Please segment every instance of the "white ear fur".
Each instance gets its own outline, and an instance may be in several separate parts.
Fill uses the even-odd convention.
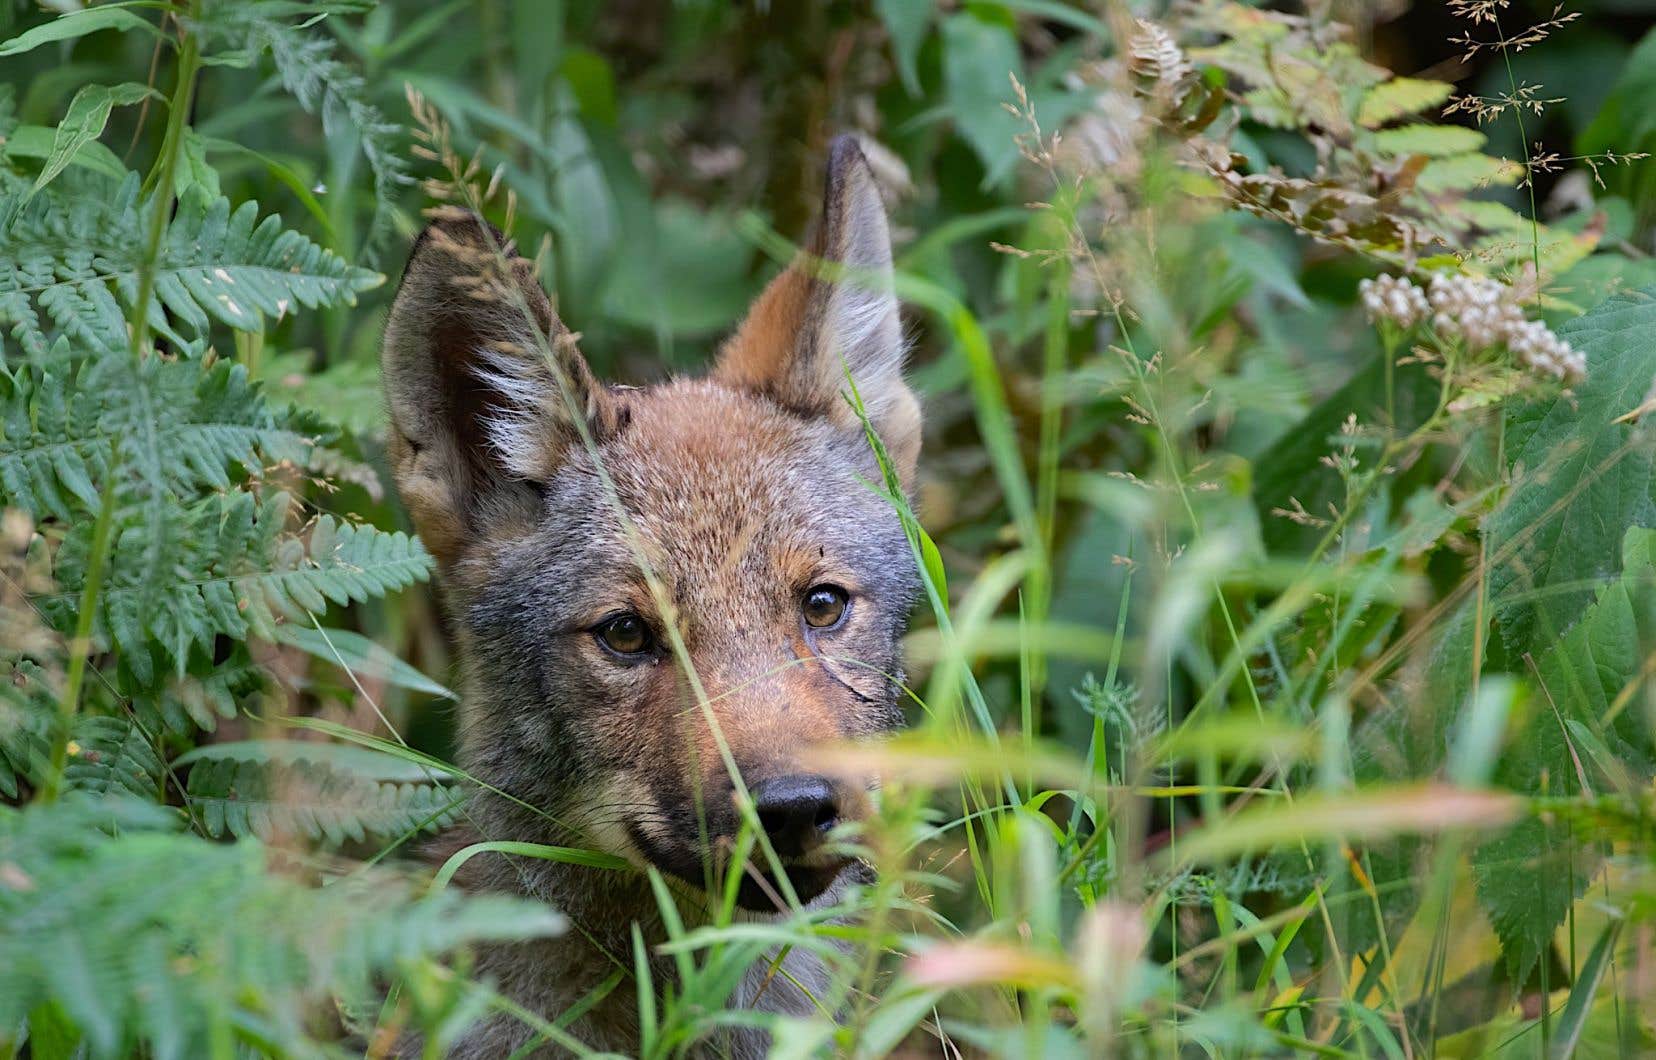
[[[822,382],[833,392],[844,390],[844,373],[848,369],[872,421],[878,423],[891,400],[904,386],[901,373],[906,352],[902,336],[898,303],[893,290],[892,255],[886,214],[872,175],[853,142],[849,149],[857,152],[856,160],[845,165],[834,224],[838,231],[829,234],[839,245],[826,248],[843,269],[831,286],[821,324],[820,349],[823,370],[830,376]]]
[[[440,212],[415,244],[387,322],[382,355],[382,376],[392,428],[387,451],[400,492],[428,548],[447,563],[475,536],[477,519],[530,492],[521,483],[546,480],[561,465],[580,433],[576,417],[584,417],[589,434],[603,438],[618,414],[605,388],[595,381],[526,260],[518,257],[508,241],[479,217],[459,209]]]

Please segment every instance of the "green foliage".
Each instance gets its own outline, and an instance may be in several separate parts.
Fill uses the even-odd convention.
[[[258,725],[279,718],[299,681],[274,647],[333,607],[364,606],[428,576],[432,562],[412,537],[311,508],[340,482],[379,491],[352,440],[315,413],[272,399],[259,370],[263,346],[308,311],[347,308],[383,281],[244,197],[232,203],[210,157],[214,141],[172,121],[145,178],[98,142],[138,102],[175,117],[196,74],[187,70],[169,99],[133,82],[81,85],[54,128],[17,124],[8,85],[0,122],[9,135],[0,165],[0,317],[6,364],[0,375],[0,507],[8,511],[0,564],[0,796],[30,806],[0,810],[0,1047],[34,1054],[197,1056],[248,1048],[275,1055],[321,1055],[339,1032],[317,1016],[333,1004],[368,1012],[389,978],[415,976],[419,1000],[396,1016],[402,1026],[442,1037],[478,1014],[472,989],[435,962],[465,942],[551,934],[559,924],[544,908],[501,900],[421,895],[407,880],[362,869],[323,880],[280,874],[276,847],[392,845],[455,820],[467,792],[453,775],[399,773],[362,752],[328,758],[190,757],[190,748],[229,719]],[[393,127],[363,97],[364,83],[295,19],[361,7],[223,3],[165,29],[125,8],[77,11],[12,39],[4,49],[17,56],[117,30],[176,46],[185,26],[180,62],[206,48],[216,69],[246,68],[271,52],[299,103],[358,136],[381,189],[382,231],[404,172]],[[343,656],[355,679],[378,682],[383,674]],[[402,685],[442,690],[402,663]]]
[[[416,783],[377,783],[353,771],[304,760],[286,767],[234,759],[210,759],[191,768],[188,785],[189,800],[201,828],[208,836],[256,836],[269,839],[298,836],[330,843],[362,842],[370,836],[394,839],[443,827],[455,821],[463,796],[442,786]]]
[[[410,183],[401,143],[402,127],[387,120],[368,97],[363,76],[337,58],[335,41],[308,31],[317,18],[332,14],[360,13],[372,5],[358,0],[335,0],[325,3],[294,3],[289,0],[247,0],[241,3],[211,6],[193,28],[210,42],[223,42],[230,48],[214,60],[227,65],[251,65],[268,52],[284,87],[305,110],[320,117],[326,134],[339,140],[354,140],[372,171],[375,208],[365,239],[365,248],[371,253],[389,232],[392,202],[404,184]]]
[[[311,469],[320,463],[316,436],[304,432],[325,429],[307,417],[269,408],[241,365],[222,361],[207,369],[188,361],[132,360],[115,356],[63,364],[60,371],[23,364],[0,382],[0,483],[12,503],[65,520],[98,507],[98,489],[118,452],[124,462],[144,461],[171,494],[188,497],[196,490],[229,489],[233,472],[260,472],[269,464]],[[167,409],[166,421],[153,423],[153,408]]]
[[[158,809],[116,798],[89,800],[74,795],[53,806],[0,810],[0,863],[7,873],[0,889],[0,915],[8,925],[0,944],[0,1039],[40,1025],[46,1007],[96,1056],[121,1056],[138,1049],[157,1057],[197,1057],[240,1046],[283,1055],[312,1055],[323,1051],[309,1005],[331,996],[362,1004],[372,999],[375,977],[404,971],[462,944],[479,940],[551,935],[561,930],[560,919],[540,905],[501,898],[460,899],[447,893],[426,897],[388,872],[366,873],[321,889],[271,871],[260,843],[216,844],[176,831],[176,819]]]
[[[178,514],[179,524],[161,558],[170,576],[164,583],[152,577],[156,548],[147,525],[137,522],[118,527],[108,560],[96,630],[115,649],[142,684],[153,680],[152,645],[180,677],[189,669],[192,651],[210,654],[216,636],[272,638],[280,621],[299,621],[330,606],[369,599],[425,578],[432,561],[412,537],[341,523],[328,516],[319,517],[297,534],[287,531],[292,503],[287,495],[273,492],[262,504],[248,493],[236,492],[224,498],[210,498]],[[67,629],[76,615],[76,594],[84,581],[91,534],[71,535],[60,552],[57,573],[62,592],[40,600],[47,620]]]
[[[352,266],[270,216],[259,222],[257,203],[247,202],[232,210],[230,202],[189,191],[164,231],[152,264],[148,256],[151,202],[141,195],[138,177],[130,174],[117,188],[89,181],[57,194],[30,195],[19,185],[0,186],[0,325],[7,326],[24,353],[38,358],[48,354],[47,326],[56,326],[66,339],[91,352],[127,349],[126,323],[147,271],[154,288],[145,312],[157,331],[185,347],[215,322],[246,331],[261,331],[265,319],[277,320],[302,308],[355,304],[356,293],[381,283],[377,275]]]
[[[1538,702],[1501,761],[1496,779],[1513,790],[1586,795],[1608,790],[1631,794],[1630,788],[1653,776],[1650,731],[1642,716],[1617,700],[1640,678],[1650,646],[1656,643],[1656,532],[1633,527],[1616,554],[1623,568],[1618,579],[1603,587],[1589,606],[1576,608],[1562,637],[1536,633]],[[1541,819],[1524,822],[1509,833],[1480,846],[1473,860],[1480,897],[1502,939],[1513,976],[1521,981],[1545,954],[1551,937],[1596,876],[1604,849],[1591,835],[1578,836]],[[1603,323],[1615,305],[1582,319]]]
[[[1650,337],[1656,325],[1656,292],[1648,290],[1620,296],[1562,328],[1560,333],[1587,355],[1589,380],[1568,397],[1519,405],[1507,414],[1506,451],[1513,466],[1522,472],[1509,498],[1487,523],[1493,566],[1489,588],[1503,639],[1514,657],[1547,644],[1573,626],[1599,583],[1619,571],[1622,541],[1629,527],[1656,525],[1656,499],[1652,492],[1652,446],[1643,428],[1623,418],[1640,407],[1656,378],[1656,348]]]
[[[1656,590],[1654,169],[1649,99],[1656,41],[1626,35],[1646,0],[1525,31],[1522,5],[1456,24],[1457,84],[1403,73],[1444,70],[1443,5],[1273,5],[1217,0],[1159,8],[1020,0],[800,5],[181,0],[0,14],[0,590],[0,1056],[340,1056],[444,1048],[489,1006],[557,1038],[593,1007],[636,998],[642,1054],[717,1052],[723,1028],[762,1026],[780,1054],[1182,1055],[1640,1055],[1656,1038],[1641,946],[1650,924]],[[534,836],[472,836],[436,877],[395,867],[430,833],[464,823],[474,783],[453,765],[457,692],[431,593],[401,593],[433,570],[380,479],[386,435],[376,356],[392,272],[431,198],[475,202],[534,256],[598,374],[629,383],[700,369],[818,209],[820,147],[837,131],[858,132],[887,199],[928,436],[912,498],[887,474],[930,589],[909,644],[913,734],[845,754],[887,777],[875,814],[844,831],[877,873],[839,905],[750,920],[656,883],[662,912],[594,991],[567,1012],[521,1012],[466,979],[468,944],[545,937],[562,925],[544,905],[445,892],[472,855],[629,870],[616,852],[545,846]],[[1488,277],[1511,309],[1586,355],[1585,378],[1565,383],[1532,366],[1516,337],[1473,343],[1461,309],[1388,319],[1356,285],[1381,270],[1416,283]],[[803,1015],[727,1010],[747,969],[781,951],[822,953],[831,974]],[[408,85],[451,127],[457,174],[410,145]]]

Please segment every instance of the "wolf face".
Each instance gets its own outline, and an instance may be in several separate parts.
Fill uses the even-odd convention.
[[[382,364],[392,424],[390,458],[398,488],[428,549],[436,556],[463,671],[463,766],[539,814],[499,803],[492,837],[583,844],[655,865],[696,887],[711,888],[739,822],[738,797],[744,787],[798,898],[809,902],[838,878],[844,863],[823,849],[826,831],[867,811],[864,785],[814,774],[803,762],[812,744],[886,731],[899,723],[900,637],[918,588],[910,548],[893,508],[869,487],[881,478],[861,423],[844,397],[848,372],[905,485],[911,481],[920,441],[919,406],[901,378],[902,346],[885,217],[869,169],[854,141],[842,137],[831,150],[822,220],[807,253],[765,290],[709,375],[636,390],[596,381],[524,261],[477,217],[456,211],[438,217],[417,242],[388,322]],[[774,883],[746,876],[739,897],[749,909],[774,909]]]

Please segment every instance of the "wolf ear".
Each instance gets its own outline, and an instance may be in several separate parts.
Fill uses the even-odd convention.
[[[897,302],[892,287],[892,257],[886,216],[872,172],[853,136],[840,136],[830,146],[822,216],[806,251],[765,289],[734,336],[725,344],[713,374],[716,381],[762,394],[801,414],[824,417],[852,428],[860,422],[847,401],[846,370],[850,372],[870,420],[886,446],[905,485],[912,480],[921,437],[919,404],[902,378],[904,350]]]
[[[428,550],[445,566],[454,562],[488,517],[534,504],[534,483],[549,478],[581,436],[580,421],[598,442],[614,431],[620,412],[617,401],[592,375],[526,261],[499,232],[469,210],[442,211],[420,236],[413,249],[387,322],[382,353],[382,375],[391,421],[389,459],[399,491]]]

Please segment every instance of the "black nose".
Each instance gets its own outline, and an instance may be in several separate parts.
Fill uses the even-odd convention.
[[[833,786],[822,776],[798,774],[766,779],[749,788],[760,821],[776,854],[781,858],[800,857],[820,842],[822,836],[838,822],[839,812]]]

